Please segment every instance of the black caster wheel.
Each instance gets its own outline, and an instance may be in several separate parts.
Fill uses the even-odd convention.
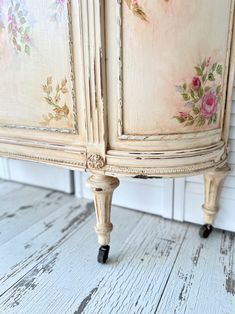
[[[212,231],[213,230],[213,226],[208,224],[204,224],[206,225],[201,226],[199,232],[200,237],[203,238],[208,238]]]
[[[104,264],[105,264],[108,258],[109,253],[109,249],[110,249],[109,245],[105,245],[107,246],[102,246],[99,248],[98,257],[97,259],[99,263]]]

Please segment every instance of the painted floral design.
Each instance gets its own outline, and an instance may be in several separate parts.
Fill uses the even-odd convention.
[[[49,106],[50,106],[52,111],[48,114],[47,115],[43,115],[43,120],[40,124],[45,126],[49,126],[49,125],[52,120],[57,121],[64,119],[68,120],[67,122],[69,126],[69,115],[70,111],[66,103],[66,94],[68,94],[67,80],[66,78],[62,80],[60,84],[58,83],[56,86],[55,90],[54,90],[52,77],[48,77],[47,80],[46,84],[42,86],[45,96],[44,98]]]
[[[51,17],[52,21],[60,21],[62,16],[64,15],[65,9],[67,5],[67,0],[53,0],[53,2],[50,8],[51,12]]]
[[[139,1],[141,0],[125,0],[126,3],[128,7],[132,12],[134,15],[145,21],[148,21],[147,16],[142,7],[140,6]]]
[[[17,52],[24,52],[28,55],[30,55],[31,47],[32,44],[31,29],[28,19],[28,11],[26,10],[24,1],[16,0],[12,0],[10,1],[9,2],[9,6],[7,16],[8,32],[11,38],[13,45]]]
[[[3,10],[4,0],[0,0],[0,32],[5,28],[4,21],[4,17]]]
[[[211,56],[209,59],[205,59],[202,63],[195,67],[195,74],[192,78],[190,82],[179,86],[176,86],[178,92],[180,93],[185,106],[186,110],[180,111],[177,116],[174,116],[179,122],[185,126],[193,126],[200,127],[204,125],[209,125],[213,124],[217,122],[219,105],[220,105],[222,98],[222,75],[223,69],[222,65],[217,62],[212,62]]]

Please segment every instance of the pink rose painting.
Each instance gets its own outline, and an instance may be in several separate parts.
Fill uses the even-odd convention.
[[[215,115],[217,111],[218,99],[218,98],[215,92],[213,91],[208,91],[202,98],[201,102],[201,106],[200,111],[203,117],[207,118],[206,119],[210,118]]]
[[[192,89],[195,90],[199,90],[199,89],[201,86],[201,81],[199,77],[193,77],[192,82]]]
[[[6,29],[8,34],[9,40],[12,45],[17,53],[24,53],[30,55],[31,48],[32,44],[31,25],[29,21],[29,13],[26,8],[26,0],[0,0],[0,31]]]
[[[222,65],[217,62],[212,62],[212,58],[210,57],[202,62],[202,63],[195,67],[195,74],[192,78],[189,83],[185,82],[185,83],[176,87],[177,91],[181,94],[184,106],[187,109],[181,111],[174,117],[177,121],[185,126],[193,126],[200,127],[207,124],[208,125],[213,124],[217,122],[219,105],[222,99],[222,74],[223,70]]]

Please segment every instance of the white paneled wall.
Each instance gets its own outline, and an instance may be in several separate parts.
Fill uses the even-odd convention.
[[[160,215],[167,218],[172,218],[173,214],[172,210],[173,208],[173,179],[147,179],[149,180],[142,179],[120,178],[120,185],[115,191],[113,197],[113,204],[133,209],[147,212],[155,214]],[[76,187],[75,192],[78,197],[83,196],[88,199],[92,199],[92,194],[86,186],[86,180],[90,175],[89,173],[85,173],[75,172],[75,185]]]
[[[66,169],[61,168],[32,162],[21,161],[2,158],[0,160],[0,178],[8,180],[16,181],[32,185],[35,185],[47,188],[49,188],[61,191],[68,193],[72,193],[74,189],[73,176],[72,172]]]
[[[174,218],[178,220],[187,221],[202,224],[203,222],[203,213],[201,209],[201,205],[203,204],[203,193],[204,195],[203,176],[198,176],[194,177],[189,177],[185,179],[175,179],[175,189],[174,214]],[[229,164],[231,168],[231,171],[228,176],[224,181],[223,186],[221,191],[220,204],[220,210],[218,214],[214,225],[219,228],[235,231],[235,88],[234,86],[233,101],[231,122],[230,135],[230,143],[231,149],[229,157]]]

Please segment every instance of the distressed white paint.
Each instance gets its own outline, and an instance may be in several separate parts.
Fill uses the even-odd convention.
[[[197,237],[198,227],[171,221],[114,206],[112,219],[115,223],[116,228],[112,234],[112,242],[109,262],[105,266],[95,263],[97,248],[94,240],[95,236],[91,230],[95,222],[95,215],[91,206],[86,203],[69,196],[65,206],[62,198],[58,203],[52,201],[54,208],[53,212],[48,213],[41,207],[41,219],[29,226],[27,222],[27,215],[22,223],[24,229],[17,233],[12,239],[0,245],[1,264],[0,273],[1,292],[0,305],[0,313],[7,313],[38,314],[45,313],[58,314],[62,313],[91,314],[105,313],[122,314],[131,313],[141,314],[157,313],[162,314],[200,313],[233,314],[235,297],[234,264],[234,234],[227,232],[215,231],[208,240],[204,240]],[[11,202],[11,195],[8,193],[8,201]],[[0,191],[4,183],[0,183]],[[31,187],[25,187],[31,192]]]
[[[12,193],[8,193],[7,195],[1,197],[0,203],[1,205],[0,228],[0,244],[10,240],[25,229],[41,219],[45,214],[49,214],[55,210],[55,205],[65,203],[69,200],[69,195],[64,195],[57,192],[53,192],[53,193],[49,190],[43,189],[39,189],[32,187],[28,187],[26,186],[21,189],[18,189]]]
[[[214,313],[217,314],[233,314],[235,307],[235,284],[234,277],[235,265],[233,261],[234,255],[234,235],[228,233],[216,232],[211,236],[210,240],[203,240],[198,237],[194,238],[197,233],[197,226],[191,226],[187,233],[176,261],[170,277],[165,288],[163,297],[158,307],[158,314],[170,313],[179,314],[183,313],[188,314]]]
[[[57,27],[51,25],[50,20],[46,18],[44,7],[48,1],[41,1],[42,5],[38,10],[35,1],[30,1],[30,9],[41,23],[36,23],[34,29],[35,44],[45,60],[44,66],[40,66],[34,71],[35,66],[43,60],[36,51],[26,63],[22,58],[21,71],[17,73],[14,64],[18,65],[18,58],[14,58],[1,80],[5,79],[8,87],[16,85],[16,90],[23,89],[22,77],[34,78],[31,84],[27,84],[18,107],[17,93],[9,93],[7,89],[2,88],[1,93],[3,101],[0,132],[0,155],[2,156],[91,171],[96,176],[102,176],[103,180],[96,188],[96,192],[101,192],[102,185],[106,186],[107,181],[116,181],[105,177],[127,176],[136,178],[189,176],[210,171],[223,167],[227,161],[228,149],[227,145],[233,76],[234,72],[235,44],[233,28],[234,22],[234,0],[214,1],[211,12],[211,0],[204,0],[201,4],[196,0],[189,4],[187,0],[182,0],[180,4],[170,1],[146,2],[145,7],[152,15],[151,22],[147,23],[133,15],[124,1],[80,0],[66,1],[65,14],[58,39],[56,41]],[[218,73],[217,60],[224,70],[218,82],[223,90],[216,123],[199,126],[193,125],[185,127],[172,117],[183,108],[178,102],[178,96],[174,86],[186,78],[190,81],[193,74],[192,69],[202,59],[211,56]],[[44,102],[34,110],[34,100],[40,104],[43,97],[42,92],[38,87],[45,81],[47,71],[58,81],[62,71],[68,78],[69,110],[74,113],[71,117],[72,126],[65,130],[66,119],[56,119],[48,128],[40,127],[40,118],[48,107]],[[102,221],[109,221],[110,205],[110,197],[99,198],[99,208],[106,208]],[[169,211],[166,216],[171,218],[172,188],[171,193],[156,197]],[[209,183],[205,194],[212,194],[214,202],[211,207],[217,207],[217,193],[209,190]],[[173,10],[170,20],[168,10]],[[186,36],[189,44],[184,46]],[[54,44],[48,46],[48,40]],[[9,125],[12,119],[14,124]]]

